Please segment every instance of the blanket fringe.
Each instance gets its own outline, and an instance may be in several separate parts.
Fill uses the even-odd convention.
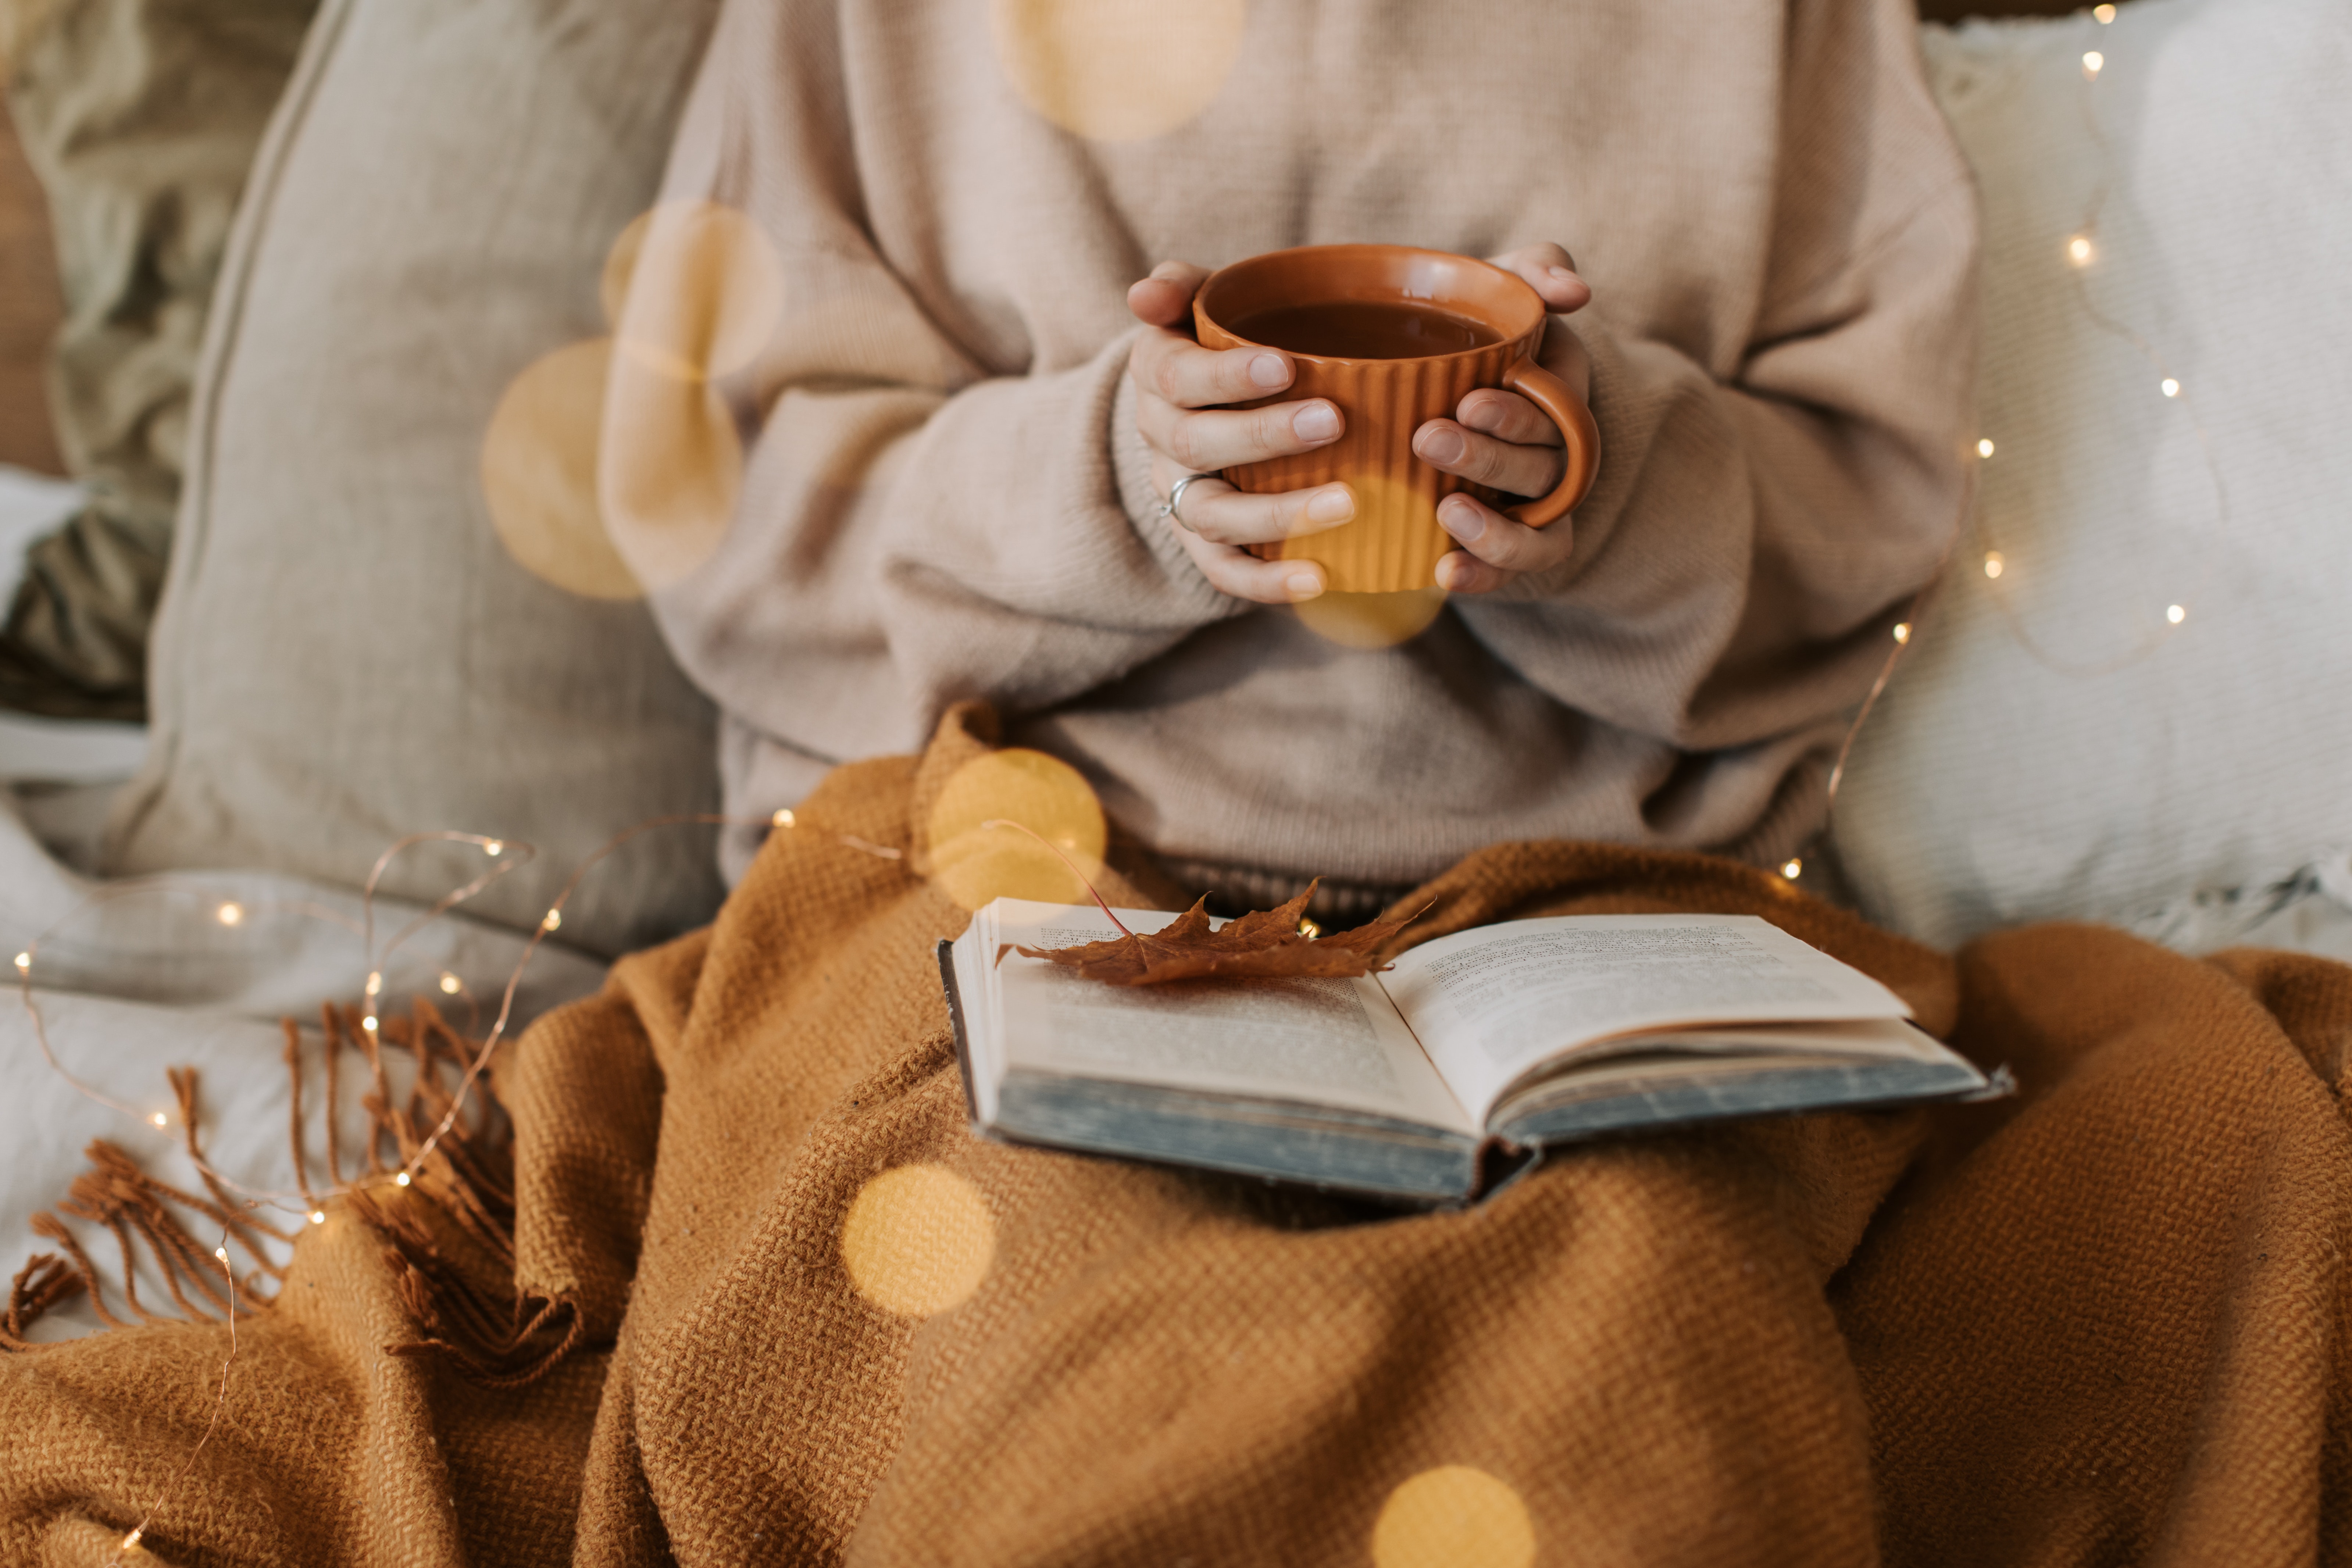
[[[483,1045],[459,1033],[427,999],[417,997],[406,1017],[383,1016],[373,1032],[362,1027],[360,1009],[323,1004],[325,1154],[329,1188],[341,1191],[352,1214],[382,1237],[401,1299],[422,1330],[418,1340],[384,1347],[395,1356],[441,1356],[466,1380],[491,1389],[526,1386],[546,1376],[583,1343],[586,1325],[572,1299],[514,1290],[514,1201],[508,1127],[486,1075],[475,1080],[476,1109],[435,1141],[395,1205],[377,1200],[370,1181],[409,1167],[456,1103],[452,1085],[475,1066]],[[31,1228],[58,1250],[36,1254],[14,1278],[0,1321],[0,1352],[42,1350],[26,1336],[42,1316],[84,1291],[106,1328],[168,1321],[215,1323],[265,1310],[273,1302],[241,1277],[232,1302],[212,1248],[198,1240],[182,1213],[217,1227],[252,1262],[251,1277],[283,1281],[287,1269],[271,1262],[264,1242],[291,1243],[297,1232],[271,1223],[252,1200],[235,1197],[205,1160],[199,1140],[199,1079],[194,1068],[173,1068],[167,1075],[178,1104],[186,1151],[203,1176],[204,1192],[187,1192],[151,1177],[121,1146],[100,1139],[85,1152],[90,1165],[53,1211],[34,1215]],[[293,1098],[288,1131],[303,1204],[318,1206],[306,1159],[300,1029],[288,1018],[284,1058]],[[344,1051],[359,1056],[368,1076],[363,1146],[347,1151],[333,1110]],[[92,1261],[62,1215],[106,1228],[118,1243],[126,1319],[111,1310]],[[478,1247],[491,1268],[462,1268],[442,1250],[436,1217]],[[152,1308],[137,1295],[136,1264],[150,1258],[172,1298],[173,1311]],[[383,1064],[385,1046],[409,1051],[417,1068],[409,1093],[395,1099]],[[501,1289],[476,1277],[493,1271],[510,1282]],[[345,1157],[355,1152],[358,1169],[346,1176]]]
[[[55,1254],[35,1254],[12,1279],[5,1314],[0,1314],[0,1346],[11,1351],[31,1348],[22,1336],[46,1311],[87,1289],[89,1283],[83,1270]]]
[[[257,1310],[250,1287],[236,1300],[226,1290],[217,1258],[189,1228],[180,1211],[201,1217],[250,1259],[256,1275],[282,1279],[284,1271],[268,1258],[263,1240],[290,1241],[291,1236],[233,1197],[204,1160],[197,1130],[201,1108],[198,1075],[194,1068],[173,1068],[167,1074],[180,1112],[186,1149],[203,1175],[206,1194],[190,1193],[152,1177],[124,1149],[108,1140],[94,1140],[84,1152],[90,1168],[73,1181],[65,1200],[30,1220],[34,1233],[57,1244],[63,1255],[38,1254],[16,1276],[0,1325],[0,1351],[19,1352],[37,1348],[26,1337],[34,1324],[60,1303],[86,1291],[101,1323],[110,1328],[168,1321],[216,1322]],[[121,1259],[122,1297],[131,1321],[117,1315],[108,1303],[98,1269],[62,1215],[105,1228],[116,1240]],[[136,1266],[142,1255],[152,1258],[177,1312],[158,1312],[139,1298]]]
[[[514,1291],[499,1294],[483,1290],[439,1251],[428,1228],[409,1214],[391,1211],[362,1194],[370,1223],[386,1237],[385,1261],[394,1269],[402,1300],[425,1332],[423,1339],[383,1346],[387,1354],[404,1357],[439,1355],[464,1379],[486,1389],[525,1387],[544,1378],[582,1345],[584,1321],[572,1299]]]

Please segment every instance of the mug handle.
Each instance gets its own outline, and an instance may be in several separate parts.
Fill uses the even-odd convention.
[[[1533,402],[1560,430],[1566,444],[1566,469],[1562,479],[1549,494],[1512,508],[1504,514],[1527,526],[1540,528],[1570,512],[1586,497],[1597,474],[1600,451],[1599,429],[1587,405],[1559,377],[1538,364],[1530,354],[1515,362],[1503,374],[1503,385]]]

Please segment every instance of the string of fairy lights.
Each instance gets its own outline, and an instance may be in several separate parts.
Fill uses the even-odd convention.
[[[384,1022],[380,1011],[387,965],[401,948],[437,920],[535,858],[535,846],[494,837],[446,830],[410,835],[379,856],[362,889],[360,919],[310,900],[257,900],[225,897],[207,899],[208,918],[225,930],[250,929],[264,913],[285,912],[334,925],[360,939],[366,969],[359,1027],[372,1054],[381,1049]],[[576,865],[530,932],[502,989],[496,1016],[461,1073],[440,1120],[392,1170],[320,1188],[298,1170],[299,1190],[256,1189],[216,1167],[205,1155],[192,1128],[179,1147],[209,1183],[239,1197],[247,1213],[268,1207],[324,1226],[331,1206],[365,1189],[407,1189],[422,1176],[435,1151],[457,1126],[510,1025],[521,981],[538,948],[563,924],[563,912],[593,867],[642,834],[674,826],[748,826],[814,831],[852,851],[887,860],[903,859],[903,850],[846,832],[814,826],[789,808],[757,816],[699,813],[653,818],[614,837]],[[159,876],[109,884],[94,890],[13,957],[20,999],[46,1065],[79,1095],[158,1132],[173,1131],[169,1112],[145,1110],[80,1079],[58,1058],[35,984],[41,948],[100,904],[126,899],[200,892],[177,877]],[[482,872],[414,915],[381,949],[376,942],[375,921],[380,883],[400,855],[419,845],[436,842],[471,845],[489,864]],[[192,1468],[222,1421],[237,1355],[238,1284],[226,1231],[213,1255],[226,1281],[229,1342],[210,1420],[191,1452],[117,1545],[116,1561],[145,1553],[142,1542],[157,1513]],[[435,981],[443,994],[474,1000],[466,982],[452,970],[442,969]]]
[[[365,968],[358,1026],[371,1052],[383,1044],[383,998],[391,960],[430,925],[536,858],[536,847],[520,841],[455,831],[436,831],[406,836],[383,851],[362,888],[359,920],[315,901],[212,898],[208,917],[224,930],[249,929],[260,915],[283,912],[335,925],[359,939]],[[460,1119],[510,1026],[524,973],[541,943],[562,928],[565,909],[594,866],[642,834],[677,825],[809,829],[812,826],[787,809],[754,817],[700,813],[655,818],[615,836],[574,867],[533,927],[499,994],[496,1015],[462,1071],[440,1119],[393,1169],[321,1188],[308,1184],[293,1192],[252,1188],[210,1164],[192,1135],[180,1146],[206,1179],[240,1198],[247,1211],[268,1207],[323,1226],[330,1207],[366,1188],[410,1188]],[[2210,440],[2188,390],[2149,339],[2099,309],[2085,285],[2100,258],[2099,220],[2108,195],[2103,183],[2081,221],[2061,242],[2074,300],[2095,325],[2132,345],[2148,364],[2156,395],[2189,412],[2225,526],[2229,502]],[[1955,527],[1937,567],[1891,627],[1891,645],[1847,728],[1826,779],[1824,820],[1835,803],[1856,740],[1896,672],[1964,541],[1977,505],[1979,468],[1997,456],[1996,438],[1989,433],[1976,440]],[[173,1116],[124,1101],[76,1077],[54,1049],[34,984],[43,945],[102,902],[168,892],[185,897],[190,887],[165,876],[102,886],[14,956],[21,1000],[47,1066],[81,1096],[157,1131],[171,1131]],[[428,842],[471,846],[484,859],[483,870],[410,918],[380,949],[375,936],[378,893],[384,878],[402,854]],[[119,1543],[117,1560],[139,1554],[152,1521],[212,1439],[226,1411],[232,1369],[237,1361],[237,1279],[226,1233],[214,1253],[228,1291],[228,1340],[210,1421],[187,1457]],[[1989,547],[1976,562],[2002,613],[2030,654],[2057,668],[2024,628],[2005,592],[2015,583],[2015,565],[2000,549]],[[2080,57],[2088,132],[2103,149],[2108,144],[2089,96],[2109,67],[2105,51],[2091,47]],[[2141,658],[2187,621],[2188,606],[2178,600],[2168,603],[2151,639],[2116,662]],[[816,828],[846,849],[895,861],[903,852],[852,834]],[[479,1002],[460,974],[444,967],[433,982],[443,994],[466,1001],[479,1020]],[[2115,20],[2116,6],[2101,3],[2089,13],[2094,27],[2104,28]],[[1801,853],[1779,866],[1781,878],[1793,883],[1805,868]]]
[[[2073,302],[2096,328],[2129,344],[2147,364],[2154,395],[2180,406],[2189,422],[2213,494],[2218,526],[2226,531],[2231,519],[2228,493],[2208,429],[2186,384],[2169,367],[2158,345],[2099,306],[2087,286],[2101,259],[2100,222],[2110,193],[2104,178],[2093,192],[2081,220],[2058,241]],[[1985,580],[1996,585],[1990,596],[2019,644],[2036,661],[2063,673],[2084,676],[2104,675],[2148,657],[2188,620],[2189,607],[2179,597],[2168,600],[2140,642],[2110,659],[2092,664],[2062,659],[2042,647],[2017,609],[2011,593],[2017,583],[2016,565],[2001,549],[1988,544],[1976,563]],[[1825,785],[1824,821],[1811,842],[1823,838],[1856,740],[1899,665],[1937,593],[1943,586],[1981,488],[1972,468],[1961,507],[1961,522],[1944,557],[1891,630],[1894,644],[1842,740]],[[2109,64],[2105,49],[2091,47],[2080,54],[2079,69],[2084,87],[2080,104],[2088,136],[2112,166],[2112,151],[2093,96]],[[2102,3],[2088,12],[2093,29],[2105,29],[2116,18],[2116,5]],[[1994,460],[1999,446],[1989,432],[1973,444],[1979,466]],[[1780,868],[1782,878],[1794,882],[1805,868],[1802,853],[1790,857]]]
[[[2100,227],[2110,193],[2104,178],[2094,189],[2082,219],[2061,242],[2071,300],[2095,328],[2127,344],[2146,365],[2150,388],[2158,397],[2179,405],[2188,421],[2211,491],[2218,527],[2226,532],[2231,521],[2228,489],[2197,401],[2154,340],[2103,309],[2088,286],[2105,257]],[[1999,586],[1990,596],[2021,645],[2037,661],[2067,674],[2106,674],[2147,657],[2187,622],[2189,608],[2180,597],[2170,597],[2144,624],[2146,632],[2137,643],[2107,659],[2091,662],[2059,658],[2042,646],[2018,611],[2011,593],[2018,582],[2017,564],[1999,547],[1988,547],[1978,561],[1984,578]],[[2109,66],[2105,51],[2095,47],[2081,53],[2078,65],[2084,85],[2080,103],[2086,135],[2111,167],[2113,152],[2096,106],[2095,92]],[[2094,28],[2104,28],[2115,20],[2116,6],[2103,3],[2089,13]],[[1976,446],[1979,459],[1993,459],[1997,443],[1987,434]]]
[[[210,918],[225,928],[243,928],[262,913],[283,911],[333,924],[361,938],[367,969],[359,1027],[372,1047],[382,1045],[383,1022],[379,1013],[387,964],[402,947],[438,919],[536,858],[535,846],[488,836],[442,830],[407,836],[382,853],[362,888],[360,920],[310,900],[212,900]],[[522,979],[541,943],[562,927],[563,910],[594,866],[644,833],[676,826],[753,826],[782,830],[803,826],[795,811],[786,809],[758,816],[688,814],[648,819],[609,839],[576,866],[532,929],[500,993],[499,1009],[441,1121],[384,1181],[404,1188],[421,1174],[435,1148],[457,1123],[470,1094],[509,1026]],[[36,990],[35,970],[42,946],[102,903],[158,893],[184,894],[189,886],[175,877],[150,877],[109,884],[95,890],[14,956],[19,994],[46,1064],[83,1098],[165,1131],[173,1124],[168,1111],[146,1111],[79,1079],[57,1055]],[[374,922],[381,881],[401,853],[428,841],[473,845],[493,866],[416,914],[380,951],[375,942]],[[199,1172],[256,1205],[274,1207],[320,1225],[327,1216],[310,1194],[253,1188],[219,1171],[197,1153],[192,1156]],[[903,851],[849,833],[820,829],[845,847],[882,859],[900,859]],[[472,1000],[471,991],[457,973],[444,968],[436,980],[441,993]],[[329,1197],[344,1195],[364,1184],[352,1183],[330,1190]]]

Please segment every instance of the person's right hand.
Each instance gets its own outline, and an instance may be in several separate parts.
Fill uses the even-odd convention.
[[[1315,450],[1338,441],[1345,426],[1339,410],[1326,399],[1280,403],[1246,410],[1221,406],[1273,395],[1291,384],[1295,371],[1288,355],[1265,348],[1204,349],[1184,329],[1205,268],[1167,261],[1129,290],[1129,310],[1147,326],[1130,354],[1139,430],[1152,454],[1151,485],[1163,500],[1182,476]],[[1197,480],[1185,489],[1181,515],[1170,519],[1177,536],[1211,584],[1229,595],[1265,604],[1294,603],[1321,595],[1327,583],[1321,566],[1308,561],[1261,561],[1240,547],[1334,528],[1354,518],[1355,497],[1344,482],[1276,494],[1249,494],[1214,478]]]

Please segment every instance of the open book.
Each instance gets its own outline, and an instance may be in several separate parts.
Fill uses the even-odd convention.
[[[963,936],[938,948],[973,1123],[982,1133],[1021,1142],[1298,1181],[1417,1202],[1464,1201],[1475,1194],[1488,1147],[1528,1150],[1608,1132],[1731,1116],[1990,1093],[1987,1077],[1906,1021],[1906,1005],[1876,982],[1752,915],[1590,916],[1510,921],[1418,945],[1377,976],[1109,985],[1003,947],[1058,948],[1118,935],[1098,909],[1000,899],[977,913]],[[1158,931],[1171,914],[1120,910],[1131,930]]]

